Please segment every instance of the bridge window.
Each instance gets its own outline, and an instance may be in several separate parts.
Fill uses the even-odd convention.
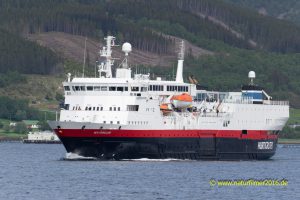
[[[139,91],[139,87],[131,87],[131,91],[135,91],[133,92],[138,91]]]
[[[149,91],[163,91],[163,85],[150,85],[149,87]]]
[[[147,87],[141,87],[141,92],[146,92],[147,91]]]
[[[80,86],[73,86],[73,90],[75,91],[79,91],[80,90]]]
[[[106,86],[101,86],[101,91],[107,91],[108,90]]]
[[[100,86],[94,86],[94,91],[100,91]]]
[[[109,87],[109,91],[116,91],[116,87]]]
[[[117,91],[124,91],[124,87],[117,87]]]
[[[127,105],[127,111],[138,111],[139,107],[139,105]]]
[[[66,91],[70,91],[70,87],[68,86],[64,86],[64,90]]]
[[[87,86],[87,91],[93,91],[93,86]]]

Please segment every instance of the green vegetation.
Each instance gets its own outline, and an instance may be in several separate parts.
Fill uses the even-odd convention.
[[[292,128],[287,125],[289,125],[300,124],[300,109],[292,109],[294,108],[290,109],[290,117],[288,121],[286,126],[284,128],[280,134],[280,138],[293,139],[300,139],[300,127]]]
[[[99,39],[108,34],[112,34],[116,36],[119,42],[130,41],[135,48],[161,54],[174,52],[175,46],[174,39],[169,38],[163,34],[176,36],[187,40],[200,47],[213,51],[213,55],[196,58],[188,56],[185,63],[185,75],[191,74],[200,79],[200,83],[217,90],[239,90],[242,83],[247,82],[247,73],[251,70],[256,70],[258,77],[256,81],[266,89],[274,98],[289,99],[292,106],[300,108],[300,82],[298,77],[300,61],[300,28],[291,23],[260,15],[248,9],[239,7],[221,0],[201,0],[197,1],[191,0],[166,0],[162,1],[156,0],[149,1],[145,0],[118,0],[106,1],[90,0],[86,1],[76,0],[42,0],[38,1],[30,0],[0,0],[0,22],[2,47],[5,54],[0,53],[0,67],[2,71],[15,70],[21,73],[47,74],[58,73],[62,70],[59,66],[60,59],[52,52],[32,42],[26,41],[19,36],[20,32],[26,34],[55,31],[87,36]],[[80,73],[83,67],[71,60],[64,60],[65,72]],[[61,95],[56,91],[50,90],[45,95],[46,101],[61,100]],[[86,69],[86,75],[94,75],[94,66]],[[156,68],[152,72],[159,73],[163,70]],[[3,61],[1,65],[1,55],[7,55],[2,57]]]
[[[37,119],[41,118],[41,115],[39,111],[28,106],[28,102],[25,100],[21,100],[11,99],[8,97],[0,97],[0,118],[11,119],[9,120],[20,121],[26,119]]]
[[[59,60],[55,53],[45,48],[40,46],[33,42],[25,40],[21,37],[15,34],[9,32],[0,28],[0,73],[6,73],[10,71],[16,71],[20,73],[33,74],[51,74],[55,73],[59,71],[58,67],[57,67]]]
[[[300,144],[300,139],[291,139],[279,138],[278,143],[281,144]]]
[[[8,71],[8,72],[1,74],[0,72],[0,87],[5,87],[11,84],[27,83],[26,82],[26,77],[19,73],[20,72],[13,71],[15,72],[11,71]]]
[[[299,13],[300,8],[300,4],[299,0],[248,0],[225,0],[225,1],[233,3],[240,6],[251,8],[265,12],[265,14],[276,17],[294,22],[298,24],[300,24],[300,11]]]
[[[86,36],[100,40],[104,35],[111,34],[117,36],[118,42],[129,41],[137,49],[160,54],[168,54],[173,53],[176,46],[174,39],[167,37],[170,35],[185,39],[199,47],[212,51],[213,55],[208,55],[197,58],[188,53],[192,49],[187,49],[187,55],[185,61],[185,77],[192,74],[198,79],[200,84],[214,90],[240,90],[241,85],[248,82],[247,75],[248,71],[253,70],[258,74],[255,82],[262,86],[276,99],[289,99],[293,108],[300,108],[300,28],[289,22],[262,15],[247,8],[241,8],[229,2],[257,9],[264,7],[270,15],[275,16],[285,13],[284,19],[299,15],[300,4],[294,0],[258,0],[254,1],[248,0],[213,0],[120,0],[63,0],[0,0],[0,94],[8,97],[0,97],[0,117],[19,121],[23,119],[35,119],[42,120],[41,125],[46,128],[45,119],[55,118],[55,114],[50,111],[55,109],[59,101],[63,100],[62,90],[59,86],[64,77],[62,75],[64,70],[73,74],[80,74],[83,66],[74,61],[62,58],[50,50],[24,38],[28,34],[35,34],[54,31]],[[172,78],[170,74],[171,69],[163,69],[157,66],[152,68],[151,72],[157,75],[168,74],[168,79]],[[299,137],[298,130],[294,130],[287,127],[284,131],[283,137]],[[298,110],[291,110],[292,117],[289,123],[298,122]],[[95,72],[93,66],[86,66],[86,75],[93,76]],[[0,129],[8,129],[7,125],[2,123]],[[31,74],[52,75],[56,76],[39,76]],[[294,21],[300,21],[298,16]]]

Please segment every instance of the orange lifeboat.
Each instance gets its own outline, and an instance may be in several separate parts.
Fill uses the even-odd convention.
[[[163,103],[165,104],[161,104],[160,107],[160,109],[164,114],[172,112],[172,110],[169,105],[170,104]]]
[[[188,95],[190,94],[184,93],[180,95],[176,95],[172,96],[171,101],[171,102],[175,108],[186,108],[192,105],[192,96]]]

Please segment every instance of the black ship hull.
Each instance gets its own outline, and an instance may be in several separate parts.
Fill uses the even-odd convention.
[[[230,138],[219,138],[217,137],[209,138],[140,138],[106,137],[102,138],[92,137],[60,137],[61,140],[68,152],[75,153],[81,156],[88,157],[94,157],[101,160],[112,160],[135,159],[145,158],[154,159],[179,159],[202,160],[263,160],[271,158],[275,154],[277,143],[277,138],[267,139],[252,139]]]

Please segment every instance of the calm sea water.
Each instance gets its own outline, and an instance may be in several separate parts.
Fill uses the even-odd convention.
[[[280,146],[272,160],[266,161],[228,161],[224,162],[218,161],[110,161],[103,162],[99,161],[72,161],[63,159],[66,155],[63,145],[53,144],[33,144],[11,143],[0,143],[0,199],[40,199],[44,200],[63,199],[160,199],[284,199],[300,199],[300,146]],[[288,186],[230,186],[226,187],[210,186],[209,181],[213,179],[288,179]]]

